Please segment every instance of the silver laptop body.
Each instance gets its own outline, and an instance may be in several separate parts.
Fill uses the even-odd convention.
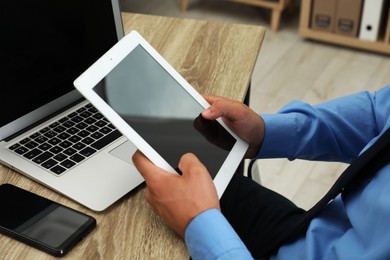
[[[123,36],[123,28],[118,0],[37,1],[33,3],[24,1],[9,1],[4,4],[7,15],[0,18],[1,24],[6,27],[6,34],[3,38],[4,46],[0,48],[2,62],[5,68],[1,74],[2,101],[0,111],[0,162],[5,165],[47,186],[95,211],[102,211],[143,182],[142,178],[130,161],[136,148],[129,142],[78,93],[73,86],[73,80],[78,76]]]

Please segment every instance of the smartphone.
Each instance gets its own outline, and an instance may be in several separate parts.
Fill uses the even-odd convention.
[[[15,239],[55,256],[62,256],[66,254],[81,240],[96,227],[96,219],[83,213],[62,205],[10,184],[2,184],[0,187],[0,232]]]

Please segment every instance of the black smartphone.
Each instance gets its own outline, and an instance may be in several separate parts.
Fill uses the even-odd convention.
[[[0,232],[11,237],[55,256],[63,256],[81,240],[96,227],[96,220],[92,217],[62,205],[10,184],[2,184],[0,187]]]

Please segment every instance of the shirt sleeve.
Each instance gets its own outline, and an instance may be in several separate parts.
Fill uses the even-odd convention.
[[[267,114],[261,115],[263,117],[266,127],[265,137],[258,158],[278,158],[301,159],[331,161],[348,162],[357,157],[364,147],[374,138],[379,135],[384,126],[383,122],[388,118],[383,115],[388,115],[390,109],[390,105],[388,101],[390,94],[390,85],[375,93],[371,93],[366,91],[332,100],[313,106],[303,102],[298,101],[294,101],[288,104],[280,110],[277,114],[271,115]]]
[[[185,241],[191,256],[194,260],[201,259],[240,259],[244,260],[249,259],[253,259],[246,247],[220,211],[216,209],[211,209],[202,213],[192,220],[185,231]]]
[[[266,135],[259,157],[279,157],[321,159],[348,161],[351,157],[355,157],[374,143],[380,135],[390,127],[390,85],[374,93],[363,92],[314,106],[295,101],[287,105],[277,115],[265,115]],[[342,199],[340,195],[336,198],[312,220],[304,236],[281,247],[274,259],[390,259],[390,236],[388,230],[390,230],[390,211],[388,202],[390,198],[390,164],[380,169],[371,180],[358,187],[353,193]]]

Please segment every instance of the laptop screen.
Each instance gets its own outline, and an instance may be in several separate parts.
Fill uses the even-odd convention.
[[[29,1],[25,0],[0,1],[0,24],[2,35],[0,43],[1,84],[2,98],[0,105],[0,124],[2,132],[6,125],[24,116],[32,117],[28,114],[47,104],[75,90],[72,82],[94,62],[101,56],[123,36],[123,32],[117,0],[54,0],[50,1],[44,0]],[[60,106],[68,105],[65,100]],[[0,140],[4,137],[0,134]]]

